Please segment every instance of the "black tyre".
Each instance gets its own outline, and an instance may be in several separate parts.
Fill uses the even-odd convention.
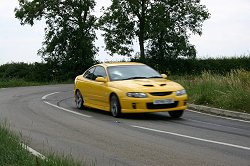
[[[84,100],[82,95],[80,91],[78,89],[75,94],[75,99],[76,107],[79,109],[83,109],[84,108],[84,104],[83,106],[84,103]]]
[[[120,117],[121,115],[121,108],[119,100],[117,96],[116,95],[112,95],[110,99],[110,111],[113,117]]]
[[[168,112],[171,117],[174,118],[180,118],[183,114],[184,111],[183,110],[179,110],[177,111],[170,111]]]

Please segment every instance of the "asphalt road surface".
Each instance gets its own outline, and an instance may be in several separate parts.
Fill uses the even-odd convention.
[[[245,121],[241,121],[206,115],[187,110],[181,119],[171,119],[167,113],[133,114],[127,115],[119,119],[112,117],[109,113],[98,110],[90,109],[81,111],[77,110],[74,104],[73,93],[73,85],[57,85],[53,86],[29,87],[0,89],[0,119],[8,121],[12,129],[20,134],[30,147],[43,154],[53,151],[60,154],[71,155],[79,161],[84,161],[90,164],[99,165],[132,165],[136,166],[145,165],[151,166],[192,165],[235,165],[239,166],[250,165],[250,123]]]

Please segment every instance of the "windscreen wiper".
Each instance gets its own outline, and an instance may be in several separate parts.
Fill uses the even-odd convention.
[[[150,77],[146,77],[149,78],[163,78],[160,76],[152,76]]]
[[[138,79],[144,79],[148,77],[142,77],[136,76],[138,77],[130,77],[125,79],[125,80]]]

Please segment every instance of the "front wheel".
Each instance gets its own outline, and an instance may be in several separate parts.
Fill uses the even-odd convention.
[[[119,100],[117,96],[116,95],[112,95],[110,99],[110,111],[113,117],[120,117],[121,115],[121,108]]]
[[[171,117],[174,118],[180,118],[183,114],[184,110],[180,110],[176,111],[170,111],[168,112]]]

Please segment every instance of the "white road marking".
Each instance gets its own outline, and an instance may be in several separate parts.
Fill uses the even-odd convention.
[[[196,137],[180,134],[171,132],[160,130],[144,127],[141,126],[131,125],[131,127],[147,130],[156,132],[163,133],[180,137],[196,140],[210,143],[222,145],[232,147],[241,149],[248,150],[250,151],[250,147],[249,147],[238,145],[222,142],[211,140]],[[86,117],[93,117],[88,115],[87,115],[70,110],[50,103],[46,101],[42,101],[45,103],[49,105],[62,110],[68,112],[81,116]],[[250,123],[249,121],[247,121],[236,119],[225,117],[203,113],[196,111],[190,110],[188,111],[193,112],[210,116],[222,118],[226,119],[231,120],[237,121]],[[46,100],[47,97],[61,92],[54,92],[49,94],[48,94],[42,97],[43,100]],[[205,121],[204,123],[206,123]]]
[[[233,144],[227,143],[211,140],[195,137],[181,134],[170,132],[165,131],[161,130],[154,129],[150,128],[144,127],[133,125],[131,125],[131,127],[147,130],[156,132],[161,133],[163,133],[176,136],[190,139],[206,142],[216,144],[232,147],[233,147],[246,150],[250,150],[250,147],[247,147]]]
[[[209,116],[216,117],[229,120],[237,121],[241,122],[250,123],[250,121],[248,121],[237,119],[227,117],[216,115],[205,113],[201,112],[188,109],[188,111],[200,114],[207,115]]]
[[[43,102],[51,106],[55,107],[64,111],[72,113],[78,115],[85,117],[89,117],[87,118],[93,117],[88,115],[87,115],[73,111],[59,106],[52,104],[46,101]]]
[[[45,103],[49,105],[62,110],[68,112],[78,115],[85,117],[89,117],[87,118],[93,117],[88,115],[87,115],[73,111],[62,107],[58,106],[54,104],[52,104],[46,101],[42,101]],[[49,94],[48,94],[42,97],[43,100],[46,100],[48,96],[49,96],[60,93],[61,92],[54,92]]]
[[[42,97],[42,100],[46,100],[48,96],[50,96],[61,92],[54,92],[49,94],[48,94]]]
[[[29,151],[29,152],[35,156],[36,156],[44,160],[45,158],[46,160],[46,157],[40,153],[28,146],[22,143],[22,145],[21,143],[22,147]]]

